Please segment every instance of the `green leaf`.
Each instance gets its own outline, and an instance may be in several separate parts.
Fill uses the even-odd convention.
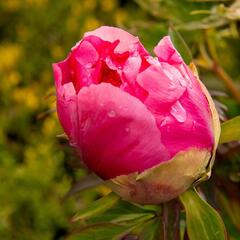
[[[187,232],[190,240],[197,240],[201,239],[208,240],[223,240],[227,239],[225,227],[223,222],[218,212],[202,199],[194,189],[191,189],[181,195],[180,199],[184,207],[186,212]]]
[[[221,130],[220,143],[225,143],[233,141],[237,141],[240,140],[240,116],[238,116],[225,122],[221,124]]]
[[[168,33],[174,45],[174,46],[180,54],[186,64],[190,64],[192,61],[192,57],[191,52],[186,43],[183,39],[179,32],[171,25],[170,25]]]
[[[154,217],[155,215],[155,211],[142,208],[139,207],[133,204],[129,203],[125,201],[119,201],[117,204],[103,214],[94,216],[90,219],[91,223],[104,222],[118,223],[125,224],[130,224],[138,222],[145,221]]]
[[[68,237],[67,236],[67,240],[108,240],[118,239],[118,236],[127,232],[129,228],[130,227],[124,226],[108,223],[99,223],[101,224],[88,225],[87,227],[80,229],[77,233],[73,234]]]
[[[161,235],[161,224],[160,219],[156,218],[156,219],[149,221],[144,227],[140,235],[140,240],[159,240]]]
[[[97,200],[90,205],[85,209],[84,209],[79,213],[78,213],[74,216],[73,221],[81,220],[86,219],[104,212],[113,207],[119,200],[119,198],[116,194],[112,193],[111,193],[106,196],[102,197],[101,199]]]
[[[81,179],[71,187],[71,188],[65,196],[66,197],[67,197],[74,194],[87,189],[95,187],[101,184],[103,184],[103,180],[98,177],[94,174],[89,174]]]
[[[234,197],[231,198],[231,197],[223,193],[222,191],[218,190],[216,191],[217,195],[217,199],[219,203],[221,208],[229,218],[236,228],[240,231],[240,200],[239,198],[234,196]]]

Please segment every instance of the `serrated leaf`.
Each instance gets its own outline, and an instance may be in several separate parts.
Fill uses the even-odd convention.
[[[180,54],[186,64],[190,64],[192,61],[192,57],[191,52],[186,43],[183,39],[179,32],[171,25],[169,28],[169,32],[168,33],[174,45],[174,46]]]
[[[157,240],[161,239],[160,236],[162,235],[161,232],[161,224],[160,219],[156,219],[149,221],[144,227],[140,235],[140,240]]]
[[[238,116],[225,122],[221,124],[221,128],[220,143],[225,143],[233,141],[237,141],[240,140],[240,116]]]
[[[220,216],[217,211],[213,208],[199,196],[196,190],[191,189],[181,195],[180,199],[184,207],[186,212],[187,232],[190,240],[197,240],[201,239],[208,240],[227,240],[226,233],[224,224]]]
[[[90,205],[85,209],[84,209],[79,213],[78,213],[74,216],[73,221],[87,219],[94,216],[104,212],[113,207],[119,200],[119,198],[116,194],[112,193],[111,193],[106,196],[102,197],[101,199],[97,200]]]
[[[125,233],[129,228],[129,227],[115,224],[107,223],[99,223],[101,224],[88,225],[87,227],[80,229],[77,233],[73,234],[66,238],[69,240],[103,240],[118,239],[118,236]]]

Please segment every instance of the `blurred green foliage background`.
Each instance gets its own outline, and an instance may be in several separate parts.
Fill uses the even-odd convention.
[[[166,1],[156,0],[70,0],[1,0],[0,5],[0,188],[0,239],[41,240],[64,238],[73,227],[71,218],[77,210],[96,197],[96,194],[104,195],[108,190],[103,187],[66,198],[64,197],[72,185],[78,182],[81,177],[86,173],[77,157],[62,139],[56,138],[62,131],[54,110],[55,106],[54,85],[52,74],[51,64],[65,58],[71,47],[80,40],[84,32],[102,25],[112,25],[121,27],[138,36],[150,52],[163,35],[167,34],[170,21],[182,35],[190,48],[195,61],[199,68],[201,78],[217,100],[217,104],[223,120],[240,114],[240,95],[239,91],[240,75],[240,40],[239,35],[240,1],[230,1],[170,0]],[[240,203],[239,192],[240,170],[239,143],[233,143],[219,147],[218,155],[212,180],[203,185],[203,190],[209,193],[209,200],[223,215],[232,239],[240,239]]]

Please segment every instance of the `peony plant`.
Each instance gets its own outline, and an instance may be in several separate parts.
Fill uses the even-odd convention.
[[[214,104],[208,92],[200,80],[193,65],[187,66],[178,52],[174,47],[169,36],[164,36],[153,50],[157,57],[151,56],[141,43],[138,38],[119,28],[105,26],[84,34],[84,38],[74,46],[66,59],[53,65],[57,97],[57,110],[60,122],[69,139],[70,145],[76,148],[86,166],[104,180],[118,194],[125,200],[143,204],[158,204],[173,199],[200,181],[209,178],[220,133],[220,122]]]

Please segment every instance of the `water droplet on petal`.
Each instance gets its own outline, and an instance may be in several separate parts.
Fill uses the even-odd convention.
[[[183,77],[184,78],[179,78],[179,80],[180,84],[184,87],[188,86],[188,87],[192,88],[192,83],[190,78],[186,70],[182,64],[180,67],[180,69],[181,73]]]
[[[181,78],[178,79],[181,86],[183,87],[187,87],[187,83],[184,78],[179,77]]]
[[[91,120],[92,119],[88,118],[83,121],[82,122],[80,127],[82,131],[86,131],[90,128],[91,124]]]
[[[85,84],[88,80],[88,78],[87,77],[83,77],[82,80]]]
[[[157,57],[148,56],[146,57],[145,58],[149,64],[153,65],[160,66],[160,63]]]
[[[172,106],[170,112],[171,114],[177,121],[182,123],[185,122],[187,114],[186,115],[186,111],[183,107],[179,101],[178,101],[173,105]]]
[[[174,80],[174,75],[169,71],[164,68],[162,69],[164,73],[170,80]]]
[[[163,121],[161,122],[160,126],[162,127],[169,123],[170,118],[169,117],[165,117]]]
[[[108,116],[111,118],[114,118],[116,116],[116,112],[113,110],[112,110],[108,112]]]
[[[87,68],[91,68],[92,67],[92,63],[89,63],[84,66]]]
[[[74,78],[75,73],[74,72],[72,69],[70,72],[71,77]]]
[[[195,119],[192,123],[192,128],[195,129],[196,127],[196,123]]]
[[[125,132],[129,133],[130,132],[130,128],[128,127],[126,127],[125,130]]]
[[[166,129],[168,133],[170,130],[170,126],[166,126],[168,127]]]

